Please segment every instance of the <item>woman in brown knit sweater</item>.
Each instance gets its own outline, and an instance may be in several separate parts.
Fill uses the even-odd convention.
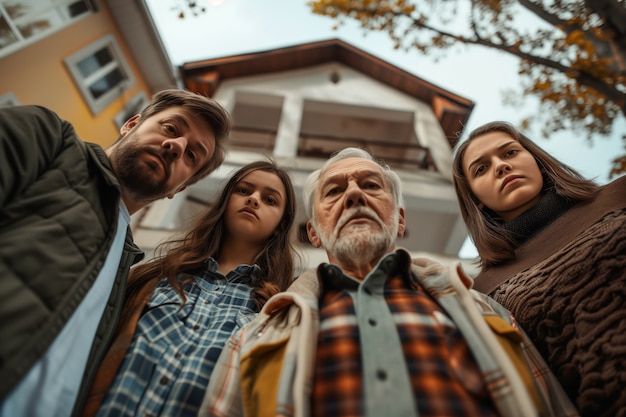
[[[467,228],[480,256],[481,271],[475,279],[475,289],[488,294],[512,312],[521,326],[528,333],[583,416],[592,417],[626,416],[626,177],[620,178],[605,186],[600,187],[548,154],[507,122],[491,122],[476,129],[455,150],[453,166],[455,190]]]

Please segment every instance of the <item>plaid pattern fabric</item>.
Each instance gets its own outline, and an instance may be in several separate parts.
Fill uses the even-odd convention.
[[[406,410],[393,415],[418,415],[424,417],[463,415],[480,416],[494,416],[498,414],[487,390],[480,371],[461,333],[432,298],[414,281],[409,270],[410,258],[395,254],[389,256],[361,282],[342,274],[340,269],[331,265],[320,269],[323,290],[320,303],[320,328],[315,366],[314,385],[311,404],[314,416],[334,416],[377,415],[385,410]],[[367,338],[368,332],[381,327],[396,329],[397,335]],[[368,397],[377,396],[375,404],[368,405]],[[376,304],[383,307],[382,313],[372,314],[376,309]],[[398,348],[388,341],[396,337]],[[373,380],[370,391],[364,385],[368,384]],[[401,376],[394,385],[394,378],[397,374]],[[388,310],[388,319],[384,317],[384,309]],[[386,390],[388,395],[377,394]],[[378,403],[379,410],[372,413]]]
[[[327,264],[306,272],[293,282],[287,291],[273,296],[254,320],[238,332],[225,347],[212,376],[199,417],[232,417],[270,415],[309,417],[314,407],[318,415],[331,408],[328,404],[319,404],[320,395],[327,395],[321,400],[336,401],[328,380],[317,379],[329,388],[321,388],[313,398],[311,391],[316,386],[315,373],[330,375],[332,370],[320,368],[338,366],[341,372],[352,372],[355,367],[363,366],[363,377],[359,382],[364,389],[360,398],[364,405],[342,404],[343,410],[328,411],[328,415],[337,415],[349,408],[357,415],[367,415],[363,409],[371,410],[370,398],[381,399],[376,391],[372,392],[369,380],[399,374],[391,367],[383,368],[387,373],[376,374],[377,359],[389,356],[385,350],[376,352],[375,348],[385,344],[383,338],[368,340],[371,330],[377,328],[399,329],[395,339],[405,325],[424,326],[438,324],[451,327],[442,333],[453,334],[455,328],[463,332],[466,344],[480,350],[471,350],[478,364],[488,372],[480,381],[490,381],[487,388],[502,417],[574,417],[578,414],[543,360],[522,331],[522,348],[528,361],[537,387],[548,409],[541,414],[521,391],[527,389],[511,379],[511,372],[501,369],[512,360],[504,351],[485,320],[489,316],[496,316],[513,325],[509,312],[487,296],[468,289],[469,278],[454,271],[460,271],[457,264],[449,268],[425,258],[416,258],[411,261],[411,279],[397,279],[408,275],[402,271],[388,271],[380,265],[375,269],[384,273],[369,278],[361,285],[356,281],[345,281],[338,267]],[[396,326],[379,326],[382,309],[376,303],[382,300],[388,316],[392,314],[385,299],[398,298],[392,305],[404,304],[400,298],[412,285],[415,277],[419,283],[413,293],[424,291],[442,307],[431,316],[420,314],[401,314],[402,309],[396,309],[392,319]],[[331,330],[335,338],[345,337],[347,342],[341,345],[348,350],[356,336],[351,333],[357,322],[359,330],[365,328],[358,336],[363,342],[356,353],[367,359],[357,364],[330,360],[324,364],[316,355],[317,348],[324,348],[324,342],[317,343],[319,333]],[[346,305],[352,305],[351,312],[334,320],[326,317],[321,328],[317,309],[321,292],[320,283],[324,288],[325,303],[345,302],[345,295],[360,297],[368,291],[375,296],[365,304],[347,299]],[[394,390],[391,395],[381,395],[389,407],[373,416],[417,415],[418,410],[401,414],[397,412],[398,396]],[[463,378],[477,377],[474,372],[461,376],[458,372],[462,367],[455,364],[451,356],[450,368],[440,368],[439,373],[451,369],[470,390],[477,386]],[[260,375],[250,370],[276,360],[282,362],[282,371]],[[401,266],[408,262],[409,254],[399,249],[392,257]],[[348,290],[333,286],[328,274],[338,273],[336,277],[346,283]],[[342,380],[341,388],[352,395],[358,388],[345,387],[355,381],[349,377]],[[453,409],[442,416],[472,415],[465,410]],[[414,356],[419,356],[419,350],[432,341],[414,343]],[[413,399],[416,382],[411,382],[408,389]],[[384,297],[376,296],[376,288],[385,288]],[[485,384],[481,382],[477,387],[481,392]],[[452,341],[448,346],[462,347]],[[317,278],[326,275],[323,284]],[[375,355],[362,355],[365,350]],[[478,349],[476,340],[483,341]],[[432,398],[441,401],[442,395]],[[411,301],[405,304],[411,310]],[[386,263],[387,255],[380,263]],[[378,282],[383,277],[383,286]],[[418,373],[410,378],[420,377]]]
[[[124,416],[137,415],[148,416],[165,415],[169,417],[197,415],[213,368],[225,343],[231,335],[254,317],[254,304],[251,299],[251,285],[256,266],[241,265],[225,277],[217,272],[217,263],[210,258],[204,273],[195,277],[195,283],[186,285],[184,289],[188,301],[181,310],[181,296],[164,280],[157,286],[140,319],[130,348],[115,379],[99,411],[98,416]]]
[[[560,384],[545,362],[536,348],[530,341],[527,335],[521,329],[517,329],[523,334],[524,340],[523,346],[525,354],[529,362],[529,366],[538,385],[540,394],[544,397],[544,400],[549,407],[549,412],[553,415],[565,415],[575,417],[579,415],[578,412],[571,403],[564,390],[554,388],[560,386]]]

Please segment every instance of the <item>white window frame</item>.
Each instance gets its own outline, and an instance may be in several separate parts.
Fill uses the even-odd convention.
[[[5,46],[0,48],[0,59],[6,56],[53,34],[94,13],[96,10],[93,0],[47,0],[47,4],[37,1],[36,7],[32,10],[26,9],[25,14],[14,18],[10,16],[3,2],[0,2],[0,20],[4,19],[10,32],[15,40]],[[50,15],[55,16],[56,24],[52,23],[50,27],[46,28],[40,28],[38,32],[29,37],[24,37],[19,28],[20,24],[27,22],[33,22]],[[78,2],[82,1],[88,10],[81,14],[71,18],[67,12],[68,6]],[[13,6],[23,4],[19,0],[10,1]]]
[[[114,101],[124,94],[130,88],[134,85],[135,79],[131,70],[113,35],[107,35],[102,38],[92,43],[86,47],[67,57],[64,61],[83,97],[94,115],[98,114]],[[107,49],[112,60],[108,63],[92,73],[87,75],[83,75],[79,68],[79,63],[105,48]],[[108,74],[115,70],[119,70],[125,78],[117,84],[111,87],[103,94],[99,97],[94,97],[91,92],[90,87],[95,84]]]

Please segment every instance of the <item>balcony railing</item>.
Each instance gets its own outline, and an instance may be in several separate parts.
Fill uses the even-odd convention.
[[[377,158],[381,159],[394,168],[409,170],[417,170],[437,171],[429,149],[416,143],[403,143],[395,141],[391,141],[354,138],[315,134],[300,134],[298,146],[298,156],[326,159],[332,154],[347,147],[356,147],[364,149]],[[277,133],[273,130],[237,126],[232,129],[231,136],[228,146],[233,149],[255,151],[269,154],[273,152]]]
[[[333,153],[347,147],[355,147],[364,149],[374,156],[383,160],[392,167],[410,170],[418,169],[423,170],[436,171],[436,167],[434,163],[429,149],[416,143],[403,143],[395,141],[376,140],[368,139],[339,137],[331,135],[311,135],[301,134],[298,149],[298,155],[326,159]]]

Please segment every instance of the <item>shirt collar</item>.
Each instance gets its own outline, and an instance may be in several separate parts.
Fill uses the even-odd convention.
[[[220,277],[224,277],[228,282],[241,283],[252,285],[256,282],[260,268],[257,264],[252,265],[244,264],[238,265],[235,269],[227,273],[225,277],[218,271],[218,262],[212,257],[210,257],[205,261],[206,265],[206,272],[207,272],[214,276]]]
[[[361,284],[367,289],[375,293],[382,293],[384,285],[388,277],[401,275],[411,285],[413,285],[410,272],[411,260],[410,256],[404,249],[399,249],[394,252],[384,255],[370,273],[366,276],[362,282],[345,274],[341,268],[337,265],[329,263],[323,263],[318,266],[318,277],[320,288],[320,298],[328,291],[356,291]]]

